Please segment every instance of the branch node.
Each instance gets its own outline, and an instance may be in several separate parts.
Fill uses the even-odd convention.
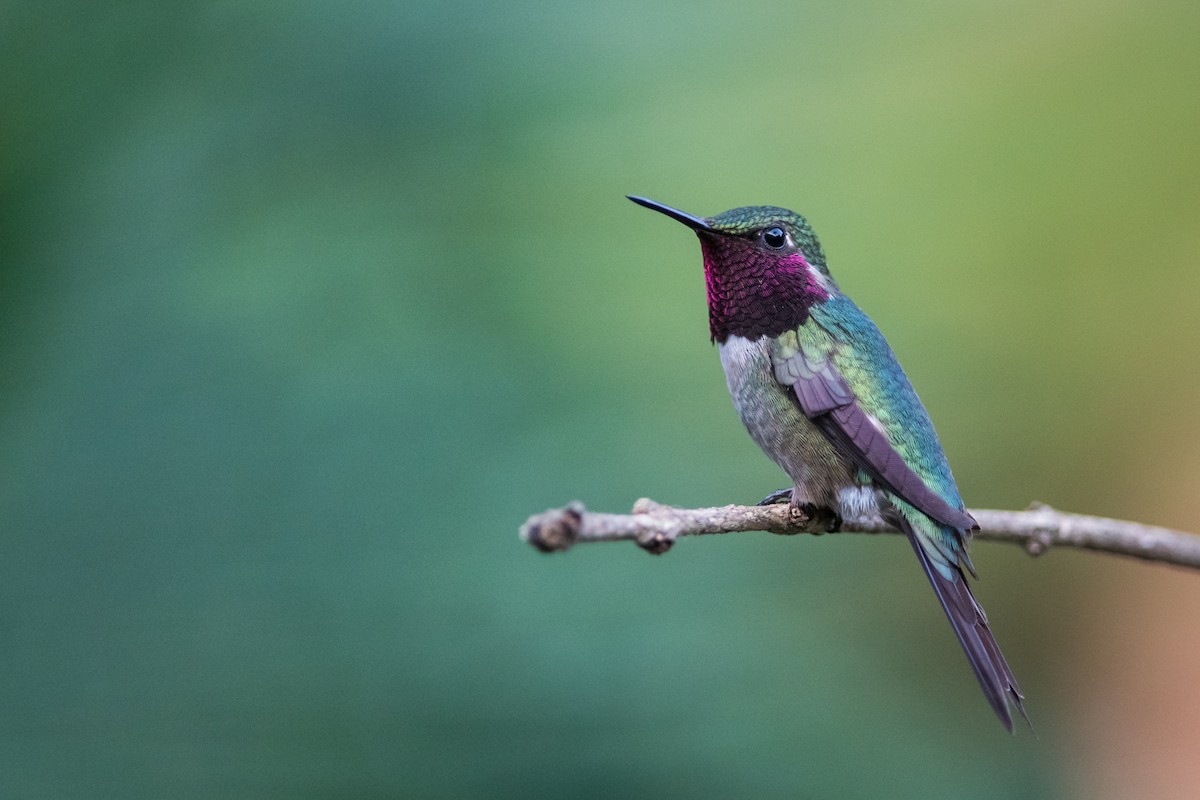
[[[647,530],[636,538],[636,544],[648,553],[655,555],[661,555],[670,550],[674,543],[676,538],[674,534],[664,530]]]
[[[633,503],[632,514],[652,514],[656,512],[668,511],[674,509],[675,507],[659,503],[647,497],[641,497]]]
[[[530,518],[520,529],[520,538],[542,552],[561,552],[570,548],[577,539],[586,509],[582,502],[573,501],[563,508],[551,509]]]
[[[1041,527],[1037,527],[1032,530],[1024,546],[1024,548],[1030,556],[1037,557],[1043,555],[1050,549],[1054,542],[1055,531]]]
[[[831,509],[807,503],[798,506],[787,504],[779,527],[770,528],[770,532],[780,535],[794,535],[803,533],[819,536],[824,534],[837,532],[842,528],[843,520],[841,516]]]
[[[803,507],[789,504],[787,507],[786,522],[788,526],[788,530],[782,531],[783,535],[791,535],[805,532],[812,519]]]

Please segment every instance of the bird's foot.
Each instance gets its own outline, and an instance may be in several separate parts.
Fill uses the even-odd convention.
[[[757,506],[765,506],[790,502],[792,497],[793,490],[790,486],[789,488],[778,490],[771,493],[761,500],[756,503]]]

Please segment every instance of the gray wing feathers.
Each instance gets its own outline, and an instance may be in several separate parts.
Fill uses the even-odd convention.
[[[806,357],[804,351],[800,350],[791,357],[775,363],[775,377],[781,384],[793,387],[800,401],[801,408],[809,419],[855,402],[855,395],[831,362],[826,359],[814,361]]]

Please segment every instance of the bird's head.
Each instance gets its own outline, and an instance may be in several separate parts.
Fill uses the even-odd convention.
[[[823,251],[812,229],[803,217],[787,209],[770,206],[755,206],[736,208],[708,218],[700,218],[644,198],[630,196],[629,200],[664,214],[692,228],[700,239],[703,253],[712,340],[723,343],[731,334],[755,340],[763,335],[776,336],[803,323],[812,305],[829,299],[838,289],[827,269]]]

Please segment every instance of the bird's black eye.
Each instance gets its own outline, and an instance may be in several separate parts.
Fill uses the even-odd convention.
[[[762,232],[763,241],[770,247],[774,249],[781,249],[787,244],[787,237],[785,232],[780,226],[773,226],[766,229]]]

